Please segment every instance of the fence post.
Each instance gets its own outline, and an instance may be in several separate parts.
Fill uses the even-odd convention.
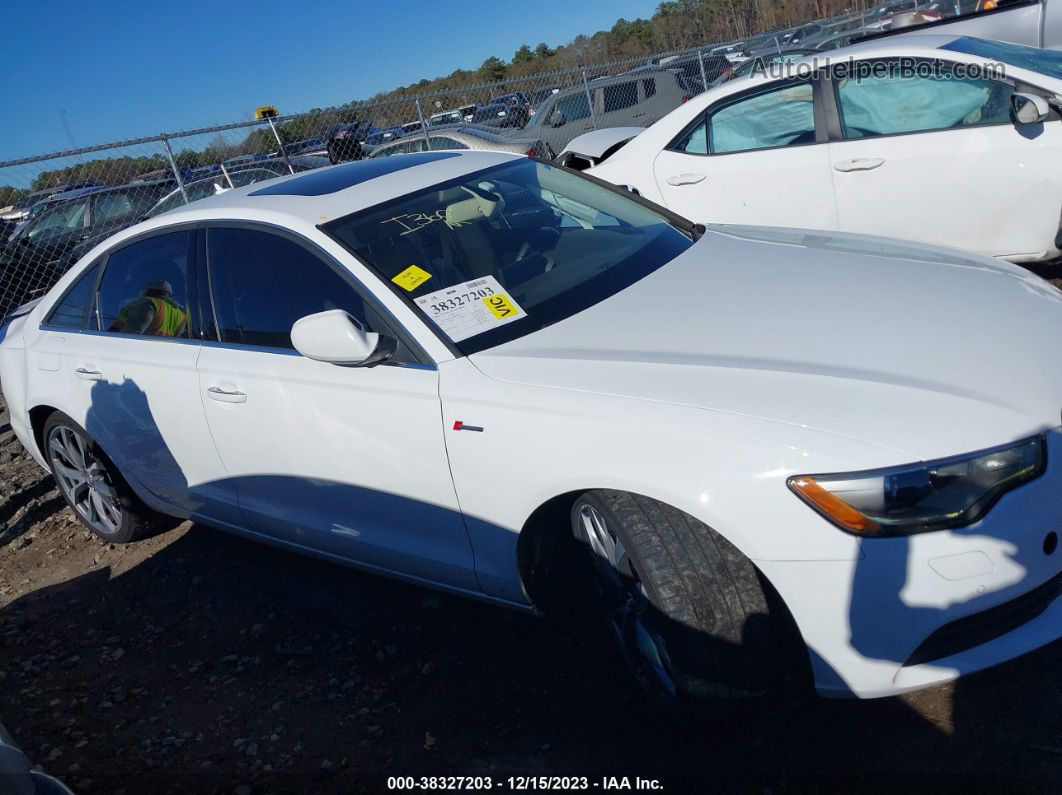
[[[589,110],[592,123],[595,130],[597,129],[597,125],[592,94],[589,88],[585,67],[581,71],[583,84],[588,102]]]
[[[187,194],[181,174],[177,167],[168,138],[162,134],[161,139],[164,144],[171,167],[185,203],[189,203]]]
[[[708,89],[708,85],[704,63],[703,54],[702,50],[698,49],[698,56],[700,71],[702,82],[702,91],[706,91]]]
[[[289,170],[289,173],[294,174],[295,172],[286,152],[284,144],[274,124],[272,117],[267,117],[267,120],[275,138],[279,146],[282,157]]]
[[[428,135],[428,129],[423,115],[421,106],[418,98],[415,98],[415,102],[418,118],[421,126],[425,141],[425,147],[430,149],[430,143]]]

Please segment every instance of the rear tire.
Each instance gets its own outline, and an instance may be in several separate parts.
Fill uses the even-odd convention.
[[[671,698],[733,698],[763,695],[774,685],[777,650],[770,624],[768,602],[755,567],[732,544],[707,525],[672,507],[643,496],[608,490],[586,492],[576,500],[571,513],[573,531],[589,552],[596,596],[612,634],[639,682],[652,693]]]
[[[148,508],[135,494],[113,464],[84,429],[62,412],[56,411],[48,417],[43,430],[43,452],[60,492],[81,523],[101,539],[110,543],[130,543],[150,536],[162,529],[165,518]]]

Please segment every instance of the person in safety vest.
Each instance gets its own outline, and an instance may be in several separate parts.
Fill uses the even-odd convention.
[[[116,319],[109,330],[113,331],[151,336],[178,337],[184,334],[188,322],[187,312],[172,299],[173,287],[168,281],[155,281],[146,285],[142,292],[141,296],[122,307]]]

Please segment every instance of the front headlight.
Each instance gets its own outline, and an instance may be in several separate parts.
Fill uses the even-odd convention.
[[[810,506],[842,529],[857,535],[876,537],[906,535],[970,524],[981,518],[1004,493],[1039,476],[1045,470],[1045,439],[1040,435],[1014,444],[957,457],[887,469],[850,473],[793,476],[786,481],[789,488]]]

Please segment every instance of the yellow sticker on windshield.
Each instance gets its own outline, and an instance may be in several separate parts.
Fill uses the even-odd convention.
[[[517,315],[519,311],[508,299],[505,295],[497,294],[481,299],[495,317],[502,320],[509,319]]]
[[[431,274],[415,265],[412,265],[391,279],[392,282],[411,292],[427,281],[432,278]]]

